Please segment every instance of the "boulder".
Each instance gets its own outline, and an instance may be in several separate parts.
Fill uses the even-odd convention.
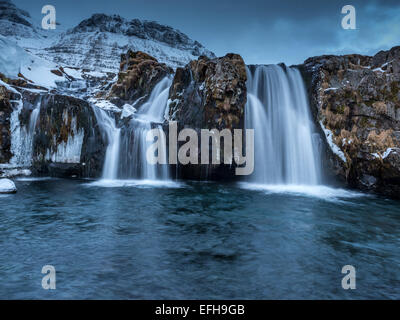
[[[13,181],[12,181],[8,179],[0,179],[0,194],[7,194],[16,193],[17,191],[17,189]]]

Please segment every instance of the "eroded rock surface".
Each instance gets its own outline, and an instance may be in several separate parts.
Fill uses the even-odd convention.
[[[11,105],[9,101],[11,97],[12,93],[7,90],[5,86],[0,85],[0,163],[8,163],[12,156],[10,148],[11,148],[11,139],[10,122],[10,118],[12,111]]]
[[[243,59],[238,54],[228,54],[224,57],[213,59],[202,57],[189,63],[185,67],[177,69],[169,94],[169,120],[178,122],[179,130],[185,127],[195,129],[198,133],[202,129],[242,129],[244,124],[244,109],[246,102],[246,82],[247,78],[245,65]],[[206,166],[194,165],[181,166],[181,177],[227,179],[235,177],[233,171],[235,166],[213,165]]]
[[[42,98],[39,117],[36,125],[33,146],[33,155],[34,169],[41,174],[48,174],[59,176],[95,177],[100,175],[102,168],[105,150],[104,142],[92,108],[86,101],[72,97],[55,94],[46,95]]]
[[[339,177],[352,187],[379,192],[392,197],[400,197],[400,82],[400,47],[395,47],[388,51],[382,51],[373,57],[357,55],[315,57],[306,60],[303,66],[303,73],[308,84],[311,102],[315,117],[326,137],[330,161],[326,162],[327,166]]]
[[[156,59],[149,55],[140,51],[134,52],[130,50],[125,54],[121,55],[120,71],[118,75],[118,79],[111,89],[108,98],[114,103],[120,107],[126,103],[136,105],[134,104],[145,100],[160,80],[166,76],[173,73],[173,70],[165,64],[159,63]]]

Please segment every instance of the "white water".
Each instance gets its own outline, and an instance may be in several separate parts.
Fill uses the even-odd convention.
[[[167,180],[169,176],[167,165],[154,165],[147,162],[146,153],[148,149],[153,142],[146,140],[147,133],[153,128],[163,129],[160,124],[164,121],[164,115],[167,105],[169,89],[172,82],[169,77],[164,77],[154,88],[147,102],[142,105],[136,115],[131,121],[132,132],[133,136],[133,155],[139,155],[136,158],[136,162],[133,167],[133,172],[131,172],[131,176],[135,176],[145,180]],[[159,150],[165,157],[162,161],[166,164],[166,141],[162,138],[161,145],[163,150]]]
[[[314,125],[311,119],[305,88],[299,71],[294,68],[287,68],[286,72],[282,67],[276,65],[256,66],[252,73],[248,68],[248,100],[245,110],[245,129],[254,129],[255,138],[254,143],[255,169],[248,182],[257,184],[274,185],[317,185],[321,183],[320,155],[318,145],[319,139],[314,130]]]
[[[35,130],[40,112],[40,109],[42,101],[42,96],[40,96],[35,104],[30,116],[29,125],[27,126],[22,126],[20,122],[19,117],[23,109],[22,96],[20,101],[14,101],[17,103],[17,107],[12,113],[10,118],[11,124],[11,151],[13,155],[10,161],[11,164],[17,166],[29,166],[32,164],[33,146],[33,142],[34,138]]]
[[[102,179],[108,180],[112,180],[117,179],[118,173],[119,158],[120,148],[120,137],[121,129],[116,127],[115,119],[106,111],[98,107],[92,106],[94,111],[98,122],[102,130],[105,134],[107,138],[108,145],[106,151],[104,164],[103,166]]]
[[[134,114],[127,127],[122,129],[117,127],[115,120],[109,113],[97,107],[94,108],[97,119],[102,129],[106,134],[108,143],[103,169],[102,180],[110,180],[110,186],[120,185],[112,182],[112,180],[119,179],[128,179],[135,178],[143,181],[168,180],[168,165],[155,165],[149,164],[146,158],[146,152],[148,148],[153,142],[145,140],[147,133],[153,128],[161,128],[161,124],[164,120],[164,115],[167,105],[169,88],[172,82],[171,78],[166,77],[157,84],[153,90],[147,102],[140,106],[135,106],[140,110]],[[164,149],[162,153],[166,155],[166,142],[164,139],[161,144]]]

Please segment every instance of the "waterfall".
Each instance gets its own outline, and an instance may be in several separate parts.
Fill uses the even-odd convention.
[[[120,150],[120,135],[121,129],[116,127],[116,123],[114,117],[104,110],[98,107],[93,106],[93,108],[97,121],[98,122],[102,132],[105,137],[108,144],[106,151],[102,175],[102,179],[109,180],[113,180],[117,179],[118,175],[119,156]]]
[[[32,164],[33,144],[34,136],[37,123],[39,117],[42,100],[42,96],[39,96],[31,112],[28,126],[22,125],[20,121],[20,115],[23,110],[23,104],[22,99],[17,101],[12,101],[17,103],[17,107],[12,113],[10,118],[11,124],[11,130],[12,134],[11,139],[11,151],[13,156],[10,160],[10,164],[17,166],[29,166]]]
[[[295,68],[286,68],[276,65],[254,66],[247,70],[248,74],[247,88],[248,92],[248,100],[245,110],[245,129],[254,129],[254,150],[255,166],[254,171],[249,181],[253,183],[266,184],[315,185],[320,183],[321,178],[320,159],[317,134],[314,134],[315,130],[311,117],[305,89],[300,72]]]
[[[169,89],[172,82],[171,77],[165,77],[153,89],[147,102],[140,106],[138,111],[130,121],[127,130],[123,130],[122,149],[125,155],[124,160],[121,164],[122,170],[126,176],[146,180],[165,180],[169,178],[168,169],[168,165],[157,165],[149,164],[146,158],[146,151],[153,142],[146,140],[147,133],[154,128],[162,129],[161,124],[165,121],[164,117],[167,105]],[[163,150],[160,152],[166,156],[166,141],[162,139],[161,143]]]
[[[119,128],[113,116],[106,111],[94,106],[94,110],[97,120],[108,143],[104,162],[102,178],[106,180],[125,179],[132,178],[146,180],[167,180],[169,176],[168,171],[168,165],[153,165],[148,163],[146,157],[147,148],[154,142],[146,140],[147,133],[154,128],[162,128],[161,124],[164,122],[164,116],[167,106],[169,88],[172,82],[171,77],[166,77],[155,86],[149,97],[148,101],[140,106],[134,106],[139,109],[128,122],[120,120],[125,125]],[[161,153],[166,155],[166,142],[163,138],[162,145],[163,149]]]

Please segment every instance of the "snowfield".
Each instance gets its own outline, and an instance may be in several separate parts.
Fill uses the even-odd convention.
[[[0,35],[0,72],[9,78],[14,79],[19,77],[21,73],[26,79],[30,80],[36,84],[48,88],[52,88],[57,87],[57,82],[67,81],[64,76],[59,76],[51,72],[51,70],[55,70],[59,68],[56,64],[37,57],[29,53],[10,40]]]

